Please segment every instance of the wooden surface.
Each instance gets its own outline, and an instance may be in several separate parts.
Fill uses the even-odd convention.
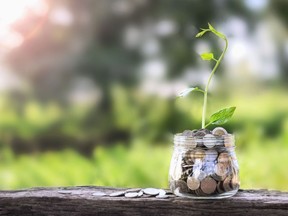
[[[9,191],[0,191],[0,215],[67,215],[71,216],[76,215],[131,215],[135,216],[140,215],[151,216],[155,215],[159,216],[178,215],[224,215],[228,216],[233,215],[259,215],[263,216],[274,215],[288,215],[288,192],[260,190],[240,190],[234,197],[220,200],[195,200],[179,197],[164,199],[157,199],[154,197],[129,198],[121,197],[111,197],[107,196],[101,197],[95,197],[92,193],[103,191],[108,194],[122,189],[109,188],[105,187],[71,187],[69,188],[34,188],[25,190]],[[73,194],[61,194],[58,190],[70,190]]]

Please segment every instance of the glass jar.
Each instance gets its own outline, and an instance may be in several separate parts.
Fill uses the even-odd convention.
[[[234,139],[234,135],[230,134],[226,134],[219,136],[215,136],[211,134],[201,137],[196,137],[184,136],[181,134],[176,134],[174,137],[174,149],[171,161],[169,173],[169,185],[171,190],[175,195],[180,196],[188,197],[196,199],[216,199],[229,197],[234,195],[237,193],[240,184],[239,179],[239,168],[235,152]]]

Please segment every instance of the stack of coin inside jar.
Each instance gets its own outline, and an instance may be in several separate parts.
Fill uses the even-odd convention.
[[[174,150],[170,166],[169,177],[169,183],[171,191],[176,195],[181,196],[185,196],[199,198],[206,198],[213,197],[217,198],[233,196],[238,191],[240,182],[238,178],[239,172],[239,168],[234,149],[234,137],[232,134],[228,134],[224,128],[218,127],[211,131],[206,129],[194,130],[193,131],[187,130],[180,134],[175,135],[174,140]]]

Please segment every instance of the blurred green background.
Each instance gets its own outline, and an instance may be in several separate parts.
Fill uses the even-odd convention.
[[[263,188],[288,190],[288,174],[287,170],[288,154],[288,2],[284,0],[205,0],[96,0],[57,0],[11,0],[0,2],[0,189],[13,189],[40,186],[96,185],[127,187],[168,187],[168,170],[173,147],[172,139],[174,134],[182,131],[201,127],[202,96],[198,93],[180,100],[175,100],[175,96],[188,86],[204,86],[213,65],[200,59],[199,53],[212,50],[218,57],[224,44],[212,35],[196,40],[195,34],[209,22],[218,30],[226,34],[230,42],[227,54],[211,85],[208,103],[208,115],[223,107],[237,106],[234,118],[224,126],[230,132],[236,135],[237,154],[240,165],[241,188]]]

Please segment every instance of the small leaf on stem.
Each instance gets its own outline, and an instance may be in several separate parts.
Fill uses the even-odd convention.
[[[210,120],[210,121],[206,126],[210,125],[211,124],[217,125],[221,125],[225,123],[230,120],[230,119],[234,113],[234,112],[236,108],[237,107],[229,107],[231,108],[226,108],[219,111],[211,115]]]
[[[208,29],[201,29],[202,31],[195,35],[197,36],[194,37],[201,37],[208,31],[210,30]]]
[[[222,33],[218,31],[209,23],[208,22],[209,30],[211,30],[211,32],[212,32],[219,37],[223,39],[226,39],[225,35]]]
[[[191,92],[196,91],[204,93],[205,92],[197,87],[193,88],[195,87],[191,87],[191,88],[186,89],[180,93],[179,92],[178,97],[184,97],[191,93]]]
[[[214,58],[214,57],[213,53],[204,53],[200,55],[203,60],[213,60]]]

